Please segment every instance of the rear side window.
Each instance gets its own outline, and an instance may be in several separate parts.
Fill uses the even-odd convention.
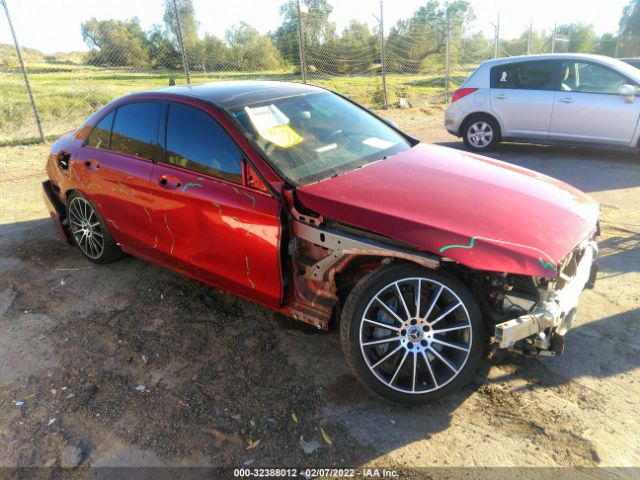
[[[162,151],[158,142],[158,126],[162,105],[154,102],[140,102],[123,105],[117,109],[112,131],[110,149],[119,152],[152,160],[160,160]]]
[[[237,183],[241,183],[241,151],[235,142],[218,123],[217,121],[207,114],[193,107],[177,104],[170,104],[168,114],[166,148],[166,163],[213,176]]]
[[[108,149],[111,130],[114,114],[112,111],[100,120],[91,131],[87,138],[85,145],[96,148]]]
[[[554,90],[554,64],[550,61],[536,61],[532,62],[519,62],[495,66],[491,70],[491,88],[513,89],[534,90]]]

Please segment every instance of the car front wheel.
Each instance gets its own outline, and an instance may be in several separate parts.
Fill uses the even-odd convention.
[[[357,378],[366,386],[384,398],[392,401],[410,404],[427,403],[459,389],[469,380],[477,368],[481,359],[483,339],[483,328],[480,310],[472,294],[464,284],[450,275],[408,264],[398,264],[384,267],[369,274],[354,287],[345,303],[341,321],[341,341],[346,358]]]

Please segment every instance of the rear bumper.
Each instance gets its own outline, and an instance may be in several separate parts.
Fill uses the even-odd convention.
[[[43,200],[56,227],[62,239],[67,243],[71,243],[71,238],[67,229],[65,226],[66,222],[66,209],[64,205],[60,200],[54,190],[51,181],[48,180],[42,183],[43,191]]]
[[[573,276],[563,288],[549,293],[546,301],[542,302],[530,312],[514,319],[496,325],[494,335],[496,348],[511,348],[518,342],[525,339],[531,339],[528,345],[538,351],[551,350],[551,354],[562,353],[562,348],[564,344],[564,336],[571,327],[579,301],[580,294],[586,288],[593,288],[597,271],[598,246],[594,241],[589,241],[582,245],[584,252]]]

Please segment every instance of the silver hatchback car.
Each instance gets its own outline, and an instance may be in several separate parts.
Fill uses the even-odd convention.
[[[503,58],[484,62],[455,92],[445,114],[445,127],[452,134],[462,138],[467,147],[476,151],[487,151],[503,140],[529,143],[602,146],[634,149],[639,147],[640,125],[640,103],[635,97],[640,94],[640,70],[614,58],[583,54],[550,54]]]

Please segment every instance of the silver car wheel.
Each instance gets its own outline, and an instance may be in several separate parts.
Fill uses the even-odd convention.
[[[470,316],[466,306],[455,292],[444,284],[428,278],[411,277],[392,282],[377,292],[369,302],[361,320],[359,334],[360,350],[369,369],[379,381],[388,387],[404,393],[419,394],[436,391],[451,382],[462,370],[468,359],[473,340]]]
[[[467,139],[471,145],[477,148],[485,148],[492,142],[494,135],[494,131],[490,124],[484,121],[477,121],[470,125],[467,131]]]
[[[101,230],[100,223],[94,210],[90,203],[82,197],[74,197],[69,204],[69,221],[72,233],[76,243],[85,255],[93,259],[98,259],[104,253],[104,232]]]

